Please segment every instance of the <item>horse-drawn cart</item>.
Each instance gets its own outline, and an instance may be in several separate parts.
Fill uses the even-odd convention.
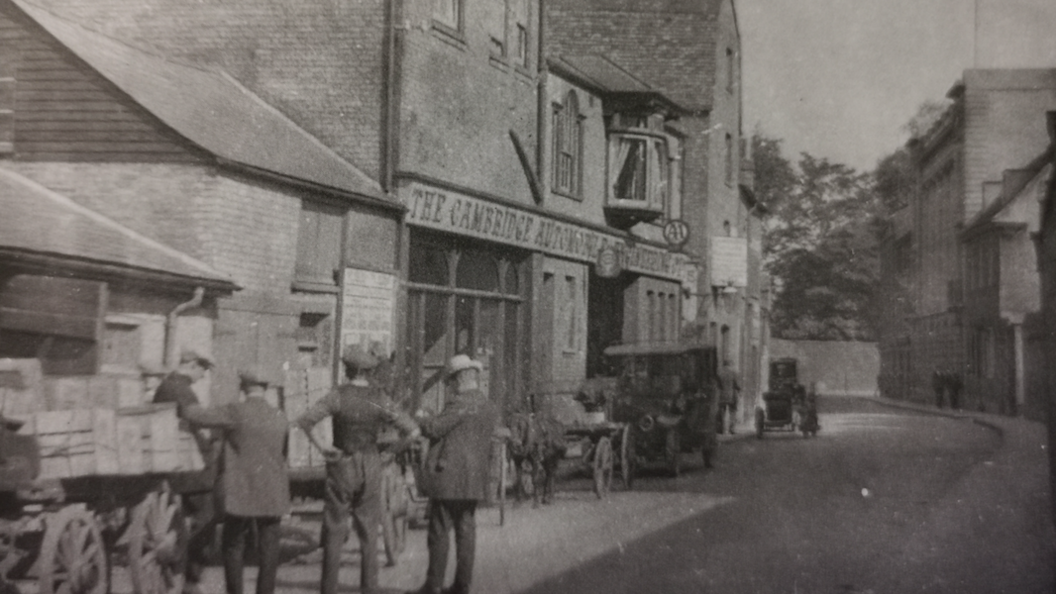
[[[141,594],[177,594],[182,590],[187,534],[180,494],[171,487],[175,478],[193,479],[205,466],[193,436],[180,429],[174,405],[147,405],[120,409],[101,408],[36,412],[19,419],[4,418],[0,428],[0,580],[37,577],[40,594],[107,594],[110,589],[111,566],[121,559],[127,564],[134,592]]]
[[[617,423],[598,418],[592,422],[576,423],[566,428],[565,435],[568,446],[566,458],[579,458],[592,474],[594,492],[599,499],[604,498],[611,488],[614,474],[618,468],[620,483],[624,489],[630,489],[633,483],[634,453],[630,425],[625,423]]]

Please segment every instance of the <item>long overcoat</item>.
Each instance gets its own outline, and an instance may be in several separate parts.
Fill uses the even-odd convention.
[[[430,441],[423,469],[424,490],[431,498],[447,500],[467,500],[482,501],[487,499],[492,449],[492,440],[499,423],[499,411],[480,391],[469,391],[453,396],[438,416],[421,421],[421,431]]]
[[[223,448],[216,488],[219,502],[224,513],[246,517],[278,517],[286,514],[290,507],[289,481],[285,453],[285,446],[288,424],[284,414],[260,398],[253,397],[243,402],[233,403],[213,408],[189,407],[183,415],[192,424],[220,429],[223,433]]]

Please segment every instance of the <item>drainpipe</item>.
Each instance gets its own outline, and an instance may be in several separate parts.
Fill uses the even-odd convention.
[[[545,29],[546,17],[545,0],[538,0],[538,36],[537,59],[538,64],[537,99],[537,129],[536,164],[537,178],[542,188],[539,198],[541,207],[545,198],[548,181],[546,162],[545,140],[547,136],[547,127],[549,120],[549,106],[547,89],[548,67],[546,59],[546,38]]]
[[[178,365],[178,353],[176,353],[176,321],[180,314],[189,309],[201,305],[204,297],[204,287],[196,287],[192,298],[188,301],[177,305],[167,316],[165,327],[165,350],[163,359],[167,367],[174,368]]]
[[[403,48],[402,33],[407,27],[400,20],[403,14],[403,0],[395,0],[388,3],[386,16],[387,26],[385,45],[385,79],[384,83],[385,103],[383,107],[383,140],[384,144],[382,158],[381,185],[386,193],[395,194],[394,179],[396,164],[399,106],[399,74]]]

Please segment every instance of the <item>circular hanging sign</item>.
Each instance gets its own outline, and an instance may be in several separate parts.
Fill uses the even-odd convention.
[[[688,241],[690,234],[690,227],[683,219],[672,219],[666,223],[663,229],[663,235],[668,244],[674,247],[680,247]]]
[[[615,247],[611,246],[607,246],[600,249],[598,252],[595,271],[598,276],[604,278],[612,278],[618,276],[621,271],[619,253]]]

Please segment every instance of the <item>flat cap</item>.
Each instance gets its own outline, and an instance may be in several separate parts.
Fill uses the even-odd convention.
[[[271,383],[265,374],[258,368],[253,367],[249,368],[243,369],[238,372],[241,387],[246,387],[256,385],[267,386]]]
[[[361,345],[353,344],[345,347],[342,356],[342,361],[349,366],[361,370],[370,370],[377,366],[379,362],[377,358],[367,352]]]
[[[196,362],[208,370],[216,366],[212,358],[207,355],[202,354],[195,350],[191,349],[185,349],[181,352],[180,363]]]

